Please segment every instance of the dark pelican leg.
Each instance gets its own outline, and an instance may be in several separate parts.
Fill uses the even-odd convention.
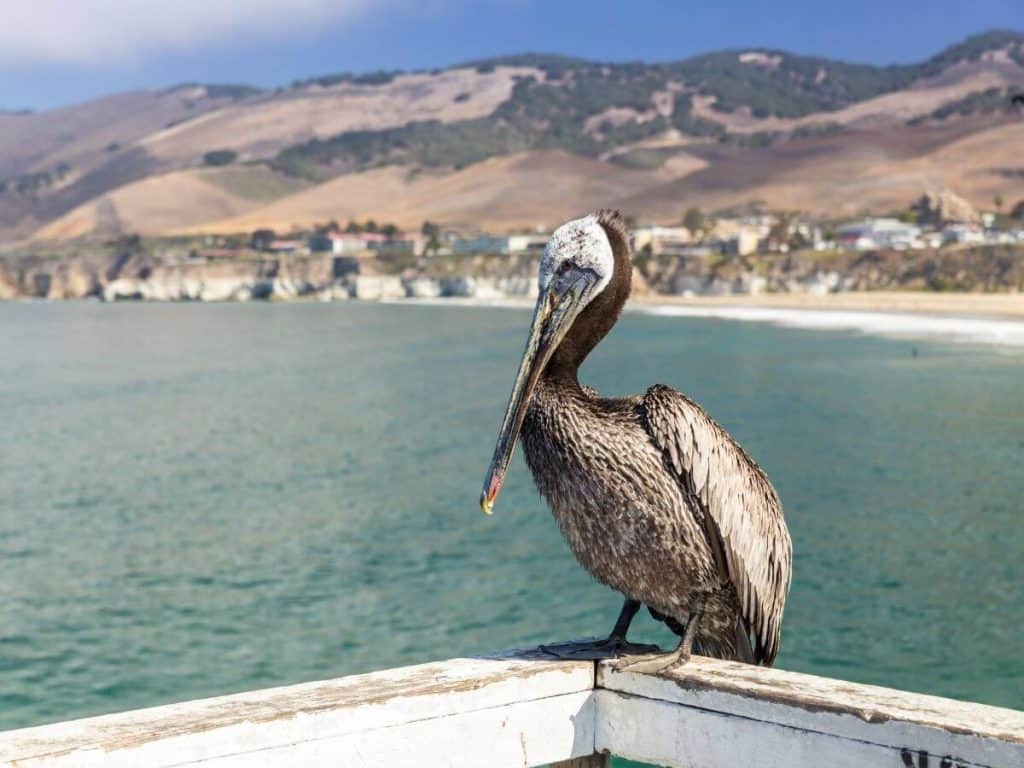
[[[563,659],[596,660],[611,658],[624,654],[643,654],[656,653],[661,650],[655,645],[630,643],[626,638],[630,624],[641,606],[640,602],[626,598],[612,632],[606,639],[586,642],[577,642],[540,646],[540,650],[546,653]]]
[[[670,653],[650,658],[615,664],[616,671],[628,671],[651,674],[663,674],[671,671],[685,664],[690,658],[699,623],[703,615],[703,601],[690,615],[680,641],[676,649]]]

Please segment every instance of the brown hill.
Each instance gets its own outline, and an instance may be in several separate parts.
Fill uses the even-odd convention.
[[[993,125],[991,119],[975,118],[938,126],[898,127],[872,131],[849,131],[832,135],[796,140],[760,149],[723,154],[710,160],[708,168],[642,191],[621,201],[619,205],[655,218],[678,216],[683,206],[698,205],[714,208],[759,203],[775,209],[808,211],[826,217],[849,216],[907,208],[923,191],[952,188],[979,209],[990,209],[997,194],[1009,201],[1024,197],[1018,173],[1024,170],[1024,119],[1011,120]]]
[[[647,220],[674,220],[690,205],[721,208],[757,203],[776,209],[805,211],[829,218],[905,208],[926,190],[955,189],[979,209],[990,209],[997,193],[1010,202],[1024,196],[1018,175],[1024,168],[1018,149],[1024,145],[1024,120],[991,125],[980,119],[939,126],[851,132],[796,140],[765,148],[723,150],[717,145],[704,145],[708,159],[679,154],[659,169],[631,169],[557,150],[539,150],[486,160],[455,172],[426,171],[394,166],[349,174],[293,192],[288,179],[265,168],[234,169],[234,182],[225,189],[224,172],[195,170],[166,174],[134,183],[82,206],[40,230],[40,238],[64,238],[101,230],[114,210],[121,230],[152,234],[175,232],[235,232],[267,227],[283,231],[331,220],[375,218],[413,228],[428,219],[466,227],[478,226],[498,231],[524,227],[551,226],[580,211],[613,204]],[[262,197],[245,188],[253,185],[265,187]]]
[[[437,120],[443,123],[486,117],[510,96],[516,77],[544,77],[537,69],[503,67],[481,74],[470,68],[458,68],[438,73],[401,75],[382,85],[364,85],[344,82],[324,88],[314,84],[228,106],[146,137],[141,143],[152,155],[169,162],[198,163],[205,152],[228,146],[245,159],[270,157],[285,147],[316,138],[325,138],[348,131],[376,131],[403,125],[413,121]]]
[[[157,235],[168,233],[190,225],[198,226],[215,220],[237,216],[258,206],[259,202],[233,192],[212,180],[209,174],[202,171],[188,170],[154,176],[130,183],[81,205],[40,229],[35,236],[43,240],[63,240],[94,234],[108,236],[130,233]]]
[[[552,224],[576,211],[615,204],[643,218],[673,219],[689,204],[713,209],[750,203],[835,216],[905,207],[929,189],[952,189],[978,208],[989,208],[996,194],[1011,203],[1022,197],[1024,113],[1010,106],[1010,95],[1024,89],[1024,33],[993,32],[970,39],[918,65],[878,68],[759,50],[724,52],[672,64],[600,64],[548,56],[513,57],[427,73],[329,76],[268,92],[236,86],[184,86],[159,92],[130,92],[42,114],[0,114],[0,238],[62,239],[127,231],[151,234],[304,226],[334,218],[371,217],[413,227],[425,219],[495,229]],[[206,167],[204,157],[213,150],[226,150],[227,167]]]
[[[217,220],[188,228],[193,231],[246,231],[265,226],[284,231],[295,226],[305,227],[332,219],[367,218],[393,222],[405,227],[416,227],[428,219],[455,225],[483,227],[500,231],[521,227],[551,227],[570,215],[596,208],[665,181],[668,177],[662,170],[633,170],[615,167],[596,159],[579,157],[561,150],[539,150],[486,160],[452,173],[414,172],[406,168],[388,167],[339,177],[230,219]]]

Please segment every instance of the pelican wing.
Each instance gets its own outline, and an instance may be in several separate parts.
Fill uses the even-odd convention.
[[[646,430],[663,455],[666,467],[678,477],[683,491],[691,500],[706,534],[723,578],[731,580],[737,590],[745,629],[756,645],[755,662],[770,665],[778,653],[782,615],[791,577],[792,547],[778,495],[761,468],[701,407],[673,389],[659,385],[648,390],[641,403]]]

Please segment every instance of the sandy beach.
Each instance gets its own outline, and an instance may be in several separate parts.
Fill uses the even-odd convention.
[[[903,338],[929,339],[1017,348],[1024,347],[1024,294],[932,294],[901,292],[853,292],[818,296],[788,294],[736,297],[643,297],[633,302],[632,311],[663,316],[705,318],[774,324],[785,327],[862,333]]]
[[[767,323],[786,327],[860,333],[910,339],[927,339],[1024,349],[1024,294],[975,294],[892,292],[850,292],[818,296],[803,294],[765,294],[757,296],[687,297],[646,294],[632,297],[625,311],[672,317],[708,318],[744,322]],[[507,297],[499,299],[449,298],[396,300],[395,304],[410,301],[428,304],[525,308],[533,305],[533,300],[525,297]]]
[[[656,306],[675,306],[699,309],[732,308],[860,312],[907,313],[957,317],[995,318],[1024,320],[1024,293],[1012,294],[995,294],[881,291],[850,292],[821,295],[772,293],[754,296],[688,297],[655,294],[635,295],[630,299],[633,304]]]

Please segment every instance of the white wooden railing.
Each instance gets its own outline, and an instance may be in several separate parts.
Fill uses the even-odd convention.
[[[380,766],[388,768],[534,766],[557,763],[562,768],[605,767],[608,754],[679,768],[765,767],[1024,768],[1024,713],[1010,710],[696,657],[671,678],[616,671],[611,663],[552,661],[530,651],[487,658],[459,659],[325,681],[240,694],[0,733],[0,764],[22,768],[214,766],[220,768],[335,766],[344,767]]]

